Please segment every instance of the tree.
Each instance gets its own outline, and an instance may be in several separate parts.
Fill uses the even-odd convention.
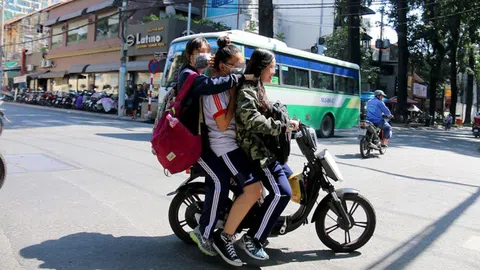
[[[407,0],[398,0],[398,24],[397,28],[398,36],[398,46],[399,52],[398,59],[398,104],[396,107],[396,114],[403,116],[406,121],[407,109],[407,99],[408,95],[407,91],[408,77],[407,71],[408,72],[409,55],[407,34],[407,17],[408,9]]]
[[[460,16],[452,16],[448,18],[449,24],[449,36],[448,43],[450,66],[450,74],[451,96],[451,102],[449,110],[454,117],[456,114],[456,106],[458,94],[458,90],[457,75],[458,74],[457,61],[458,47],[459,47],[462,17]],[[465,5],[464,0],[458,0],[456,1],[450,1],[447,5],[448,10],[453,13],[463,12],[465,9]]]
[[[356,64],[361,65],[361,59],[360,36],[360,8],[361,0],[347,0],[348,6],[348,21],[347,19],[348,25],[348,43],[347,50],[348,48],[349,61]]]
[[[349,61],[348,49],[348,27],[343,27],[341,28],[337,28],[330,36],[326,37],[325,46],[328,49],[324,52],[326,56],[346,61]],[[372,65],[372,53],[370,48],[361,48],[360,52],[362,61],[361,62],[361,74],[362,82],[365,82],[371,84],[375,83],[380,70],[378,67]]]
[[[474,23],[474,20],[471,20],[468,26],[468,35],[470,43],[468,50],[468,63],[467,78],[466,101],[466,112],[464,124],[470,124],[472,120],[471,117],[473,102],[473,96],[474,80],[476,66],[475,68],[476,63],[475,59],[478,54],[478,45],[477,43],[479,39],[478,32],[478,28],[479,26]]]

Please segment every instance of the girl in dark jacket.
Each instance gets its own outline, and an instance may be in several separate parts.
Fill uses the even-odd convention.
[[[185,53],[185,64],[179,73],[178,80],[177,89],[181,89],[183,84],[189,75],[194,72],[200,74],[193,83],[185,100],[184,106],[185,110],[179,120],[194,134],[198,134],[199,123],[200,103],[200,97],[221,93],[237,86],[244,80],[244,76],[237,74],[229,74],[223,77],[211,78],[204,75],[202,73],[210,61],[211,51],[210,45],[206,39],[202,38],[194,38],[187,43]],[[213,233],[216,224],[218,220],[218,216],[224,202],[224,198],[228,198],[229,187],[230,183],[230,172],[222,160],[213,153],[209,146],[208,141],[207,130],[202,130],[201,134],[204,139],[202,146],[202,155],[198,162],[208,175],[205,179],[206,186],[205,195],[205,201],[203,205],[203,212],[199,222],[199,226],[189,235],[202,252],[208,255],[213,256],[217,254],[212,244]]]

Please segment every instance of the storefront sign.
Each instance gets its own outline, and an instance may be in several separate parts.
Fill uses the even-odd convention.
[[[422,85],[420,84],[414,83],[413,94],[418,97],[425,98],[427,97],[427,86]]]
[[[26,83],[27,79],[27,76],[25,75],[21,76],[14,77],[14,84]]]
[[[136,46],[137,49],[150,48],[161,47],[165,47],[166,43],[161,41],[163,41],[162,35],[155,32],[160,32],[164,30],[164,27],[158,27],[154,28],[148,29],[148,34],[147,34],[143,36],[142,35],[141,33],[131,34],[127,36],[127,44],[129,47],[137,45]]]
[[[144,24],[129,25],[128,28],[127,38],[128,54],[130,56],[153,56],[157,53],[167,53],[169,44],[176,38],[183,36],[187,28],[187,21],[180,20],[173,18],[166,18]],[[209,26],[195,24],[191,24],[191,31],[196,33],[209,32],[215,32],[215,29]]]

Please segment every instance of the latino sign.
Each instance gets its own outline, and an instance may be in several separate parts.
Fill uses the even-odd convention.
[[[162,19],[143,24],[129,25],[127,35],[128,56],[148,56],[150,57],[157,53],[167,53],[169,44],[176,38],[183,36],[187,28],[187,21],[180,20],[172,18],[165,18],[167,19]],[[216,30],[206,25],[191,24],[191,31],[196,33],[207,32],[213,32]]]
[[[163,31],[165,27],[157,27],[159,28],[148,29],[148,34],[144,35],[142,35],[142,33],[131,34],[127,36],[126,41],[127,39],[127,45],[130,47],[135,45],[137,49],[152,48],[161,47],[165,47],[166,43],[161,41],[163,40],[163,39],[161,34],[157,33]]]

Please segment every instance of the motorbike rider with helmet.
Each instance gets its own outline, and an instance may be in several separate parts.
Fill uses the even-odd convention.
[[[375,125],[383,130],[384,134],[381,144],[383,146],[387,146],[388,142],[392,135],[392,128],[390,124],[382,118],[384,115],[390,119],[394,117],[383,101],[383,99],[387,95],[381,90],[376,90],[374,93],[374,98],[370,100],[367,104],[367,120],[371,122]]]

